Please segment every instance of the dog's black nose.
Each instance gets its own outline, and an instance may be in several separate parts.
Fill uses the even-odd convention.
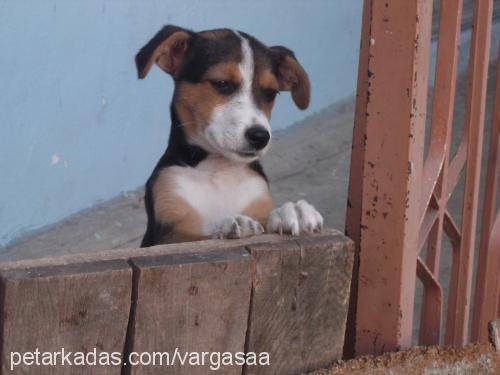
[[[270,139],[270,133],[262,126],[258,125],[254,125],[247,129],[245,135],[247,140],[251,147],[257,150],[263,149],[268,143]]]

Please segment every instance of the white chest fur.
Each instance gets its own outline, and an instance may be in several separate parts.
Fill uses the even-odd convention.
[[[175,193],[199,213],[203,223],[201,230],[206,235],[210,235],[213,229],[214,224],[226,218],[239,214],[255,200],[268,194],[268,185],[264,179],[244,165],[219,158],[210,158],[203,161],[194,168],[182,167],[170,167],[172,173]]]

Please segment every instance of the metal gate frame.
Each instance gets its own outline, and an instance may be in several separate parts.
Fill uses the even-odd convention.
[[[462,9],[462,0],[441,0],[440,19],[429,147],[425,157],[424,149],[432,18],[432,0],[365,0],[364,5],[355,118],[346,222],[346,232],[357,245],[350,311],[344,356],[375,354],[411,347],[416,275],[422,281],[424,288],[419,340],[422,345],[439,344],[443,317],[443,290],[438,278],[443,234],[449,237],[453,246],[452,268],[444,344],[460,346],[468,342],[469,317],[478,209],[487,79],[489,59],[493,4],[493,0],[476,0],[474,6],[474,24],[469,58],[467,106],[462,140],[455,156],[450,156]],[[486,322],[499,315],[500,213],[496,212],[496,196],[500,171],[499,140],[500,84],[497,73],[497,90],[490,143],[490,150],[473,316],[471,340],[487,341]],[[462,222],[458,225],[448,211],[447,204],[465,169],[465,183]],[[419,254],[426,245],[428,254],[424,260]]]

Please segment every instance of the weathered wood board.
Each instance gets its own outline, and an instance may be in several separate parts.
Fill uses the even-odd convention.
[[[133,374],[186,374],[193,375],[210,373],[210,365],[217,368],[215,356],[211,363],[209,357],[205,357],[205,366],[196,365],[202,362],[197,360],[180,365],[179,357],[172,366],[172,359],[176,350],[183,356],[189,352],[243,352],[247,325],[251,289],[252,263],[250,255],[242,247],[215,253],[200,253],[133,258],[131,262],[134,268],[136,284],[135,296],[136,302],[129,331],[128,352],[169,352],[170,362],[166,365],[166,356],[161,363],[157,356],[156,365],[127,367],[127,371]],[[216,372],[222,374],[241,374],[242,368],[235,365],[222,367]]]
[[[131,301],[132,281],[132,271],[128,264],[121,260],[80,264],[8,270],[0,272],[0,281],[2,350],[1,363],[2,374],[46,374],[50,375],[67,374],[120,374],[121,364],[113,365],[110,357],[107,363],[102,352],[121,354],[124,346]],[[81,357],[76,352],[86,353],[85,363],[96,363],[96,366],[81,366]],[[22,360],[16,355],[26,356],[27,351],[34,354],[24,358],[25,365],[13,366]],[[59,356],[48,357],[45,352],[60,352]],[[63,351],[73,353],[63,361]]]
[[[61,365],[61,353],[56,366],[16,365],[13,374],[208,374],[213,369],[222,374],[296,374],[326,366],[341,357],[354,252],[352,242],[337,231],[327,230],[321,235],[298,237],[263,236],[240,241],[207,241],[140,249],[98,253],[85,257],[58,257],[32,261],[0,264],[1,340],[1,374],[11,373],[12,352],[66,352],[90,354],[91,361],[94,349],[97,364],[103,352],[116,355],[107,359],[109,366],[79,366],[74,355],[70,357],[73,365]],[[268,353],[269,366],[245,365],[236,361],[236,352],[257,353],[259,360],[263,351]],[[143,361],[144,365],[122,366],[121,360],[128,361],[130,353],[135,353],[134,361]],[[224,365],[224,352],[231,352],[233,365]]]
[[[245,374],[297,374],[324,367],[341,358],[346,324],[353,259],[353,242],[341,235],[334,236],[304,237],[293,243],[281,243],[248,245],[255,262],[255,273],[253,283],[251,310],[249,321],[247,349],[252,352],[268,352],[270,356],[270,366],[248,366]]]

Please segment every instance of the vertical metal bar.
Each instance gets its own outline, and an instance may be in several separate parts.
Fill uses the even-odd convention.
[[[447,202],[447,188],[448,162],[451,139],[455,93],[458,56],[458,46],[460,42],[460,34],[462,7],[462,0],[441,0],[436,70],[434,88],[431,137],[429,151],[424,170],[424,183],[435,176],[425,171],[441,168],[434,191],[439,207],[438,218],[431,231],[428,241],[426,264],[436,280],[438,280],[444,220]],[[442,291],[439,284],[431,283],[424,284],[424,291],[420,324],[419,341],[421,345],[434,345],[439,344],[442,318]],[[423,201],[428,199],[424,194]]]
[[[346,328],[346,335],[343,354],[344,358],[353,358],[355,353],[355,344],[356,332],[355,327],[356,317],[358,282],[359,258],[359,247],[361,236],[362,189],[366,131],[366,123],[365,118],[368,99],[368,93],[369,73],[368,69],[369,55],[369,47],[371,31],[371,23],[372,1],[364,1],[362,23],[360,53],[358,69],[358,75],[356,105],[352,146],[348,196],[346,215],[346,235],[352,239],[355,243],[356,247],[353,270],[353,275],[350,296],[349,310]]]
[[[492,305],[493,309],[493,319],[500,317],[500,278],[498,274],[500,267],[500,212],[498,212],[490,234],[489,243],[489,249],[491,264],[488,261],[488,267],[486,271],[488,275],[486,299],[487,299],[486,308],[487,309]],[[498,160],[497,169],[497,176],[500,176],[500,160]],[[495,303],[497,306],[497,311],[495,315],[494,309]],[[496,263],[494,262],[496,257]],[[487,313],[491,313],[487,310]]]
[[[417,275],[423,284],[425,293],[424,294],[419,335],[420,345],[435,345],[439,344],[440,336],[440,329],[442,318],[442,310],[443,292],[438,279],[438,273],[430,269],[419,259],[417,266]],[[436,221],[436,226],[430,236],[436,236],[435,231],[440,223]],[[430,262],[428,258],[426,262]]]
[[[483,137],[485,104],[492,14],[493,0],[476,0],[474,7],[474,24],[470,54],[469,69],[469,89],[467,97],[466,122],[468,137],[465,186],[462,223],[462,237],[455,284],[450,286],[453,291],[454,298],[450,298],[448,308],[448,319],[453,321],[451,329],[447,329],[445,343],[460,347],[466,343],[469,315],[475,235],[477,220],[480,168]]]
[[[367,69],[360,78],[368,80],[366,91],[358,91],[358,95],[367,95],[366,101],[358,101],[357,116],[358,125],[365,131],[363,163],[362,168],[350,172],[362,177],[358,182],[361,186],[361,205],[359,225],[361,229],[359,245],[359,276],[356,325],[356,355],[402,349],[411,346],[415,282],[417,262],[424,132],[427,97],[429,54],[432,11],[432,0],[365,0],[365,8],[368,12],[369,29],[363,37],[361,56],[366,59]]]
[[[424,288],[424,292],[422,302],[420,323],[419,336],[419,344],[427,346],[439,344],[441,328],[442,314],[442,304],[443,300],[442,289],[439,283],[426,283],[420,278],[423,282]],[[443,216],[440,215],[433,227],[429,236],[426,262],[426,265],[436,280],[439,280],[439,274],[440,254],[443,231]]]
[[[488,167],[485,186],[485,198],[483,208],[483,217],[478,264],[472,325],[472,341],[488,342],[488,336],[487,327],[488,321],[496,318],[496,311],[497,307],[499,271],[498,267],[500,263],[500,243],[490,243],[493,239],[493,229],[500,230],[500,228],[494,228],[495,217],[500,214],[496,214],[496,194],[497,194],[500,164],[500,139],[499,135],[500,129],[500,50],[497,58],[496,81],[496,89],[490,138],[490,144],[488,162]]]

